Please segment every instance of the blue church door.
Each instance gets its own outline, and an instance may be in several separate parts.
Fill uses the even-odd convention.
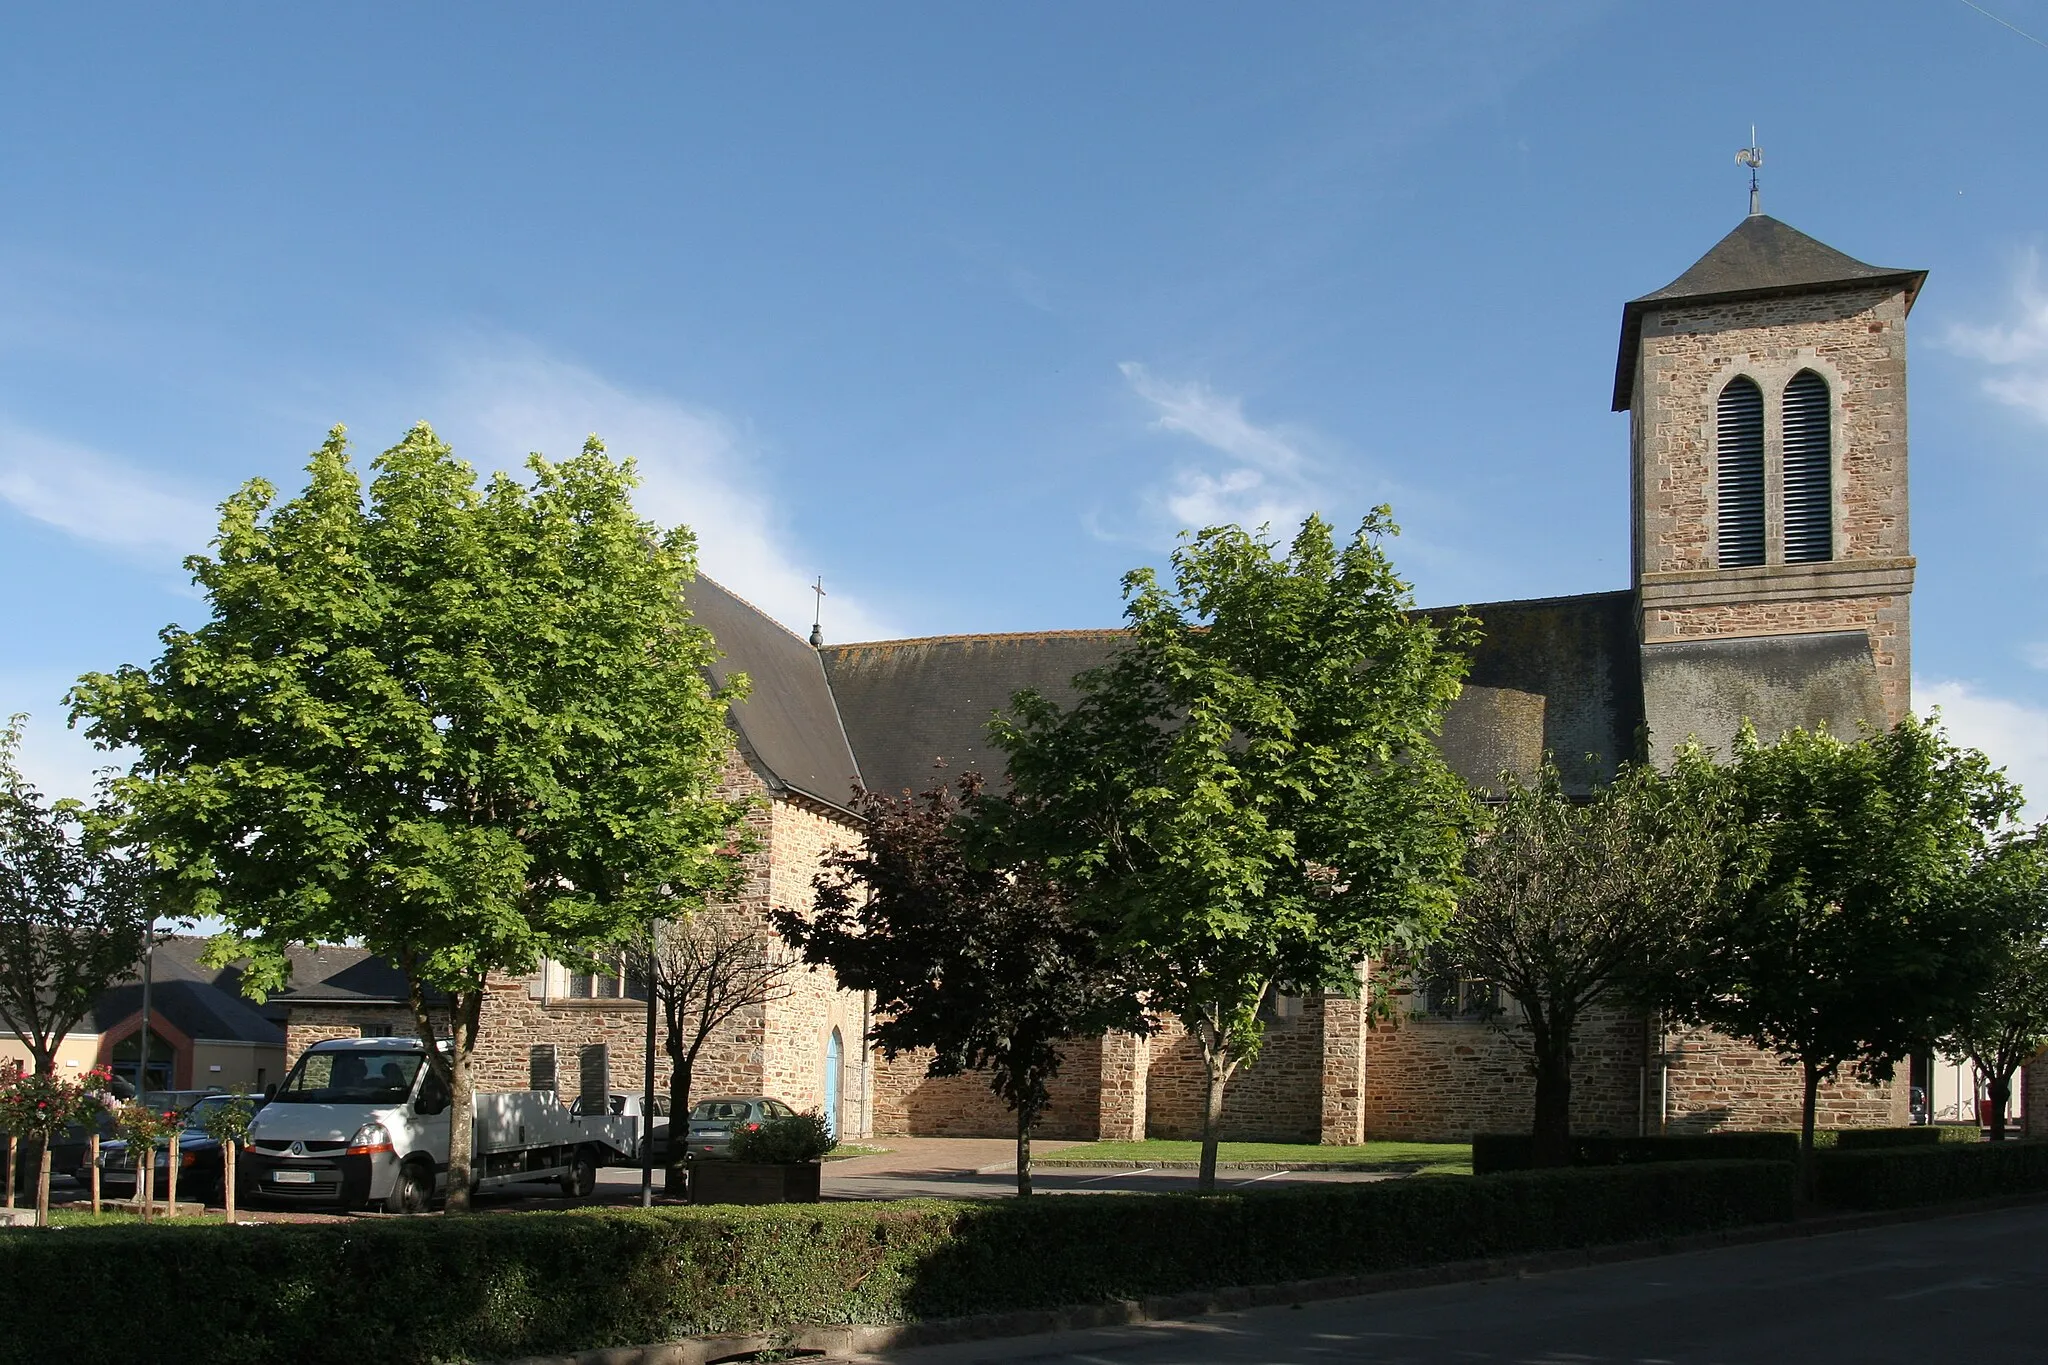
[[[843,1067],[843,1046],[840,1031],[835,1027],[829,1035],[826,1046],[824,1067],[825,1095],[824,1111],[829,1131],[836,1137],[838,1133],[841,1098],[841,1075]]]

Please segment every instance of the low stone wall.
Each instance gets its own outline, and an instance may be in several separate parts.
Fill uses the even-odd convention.
[[[1315,1142],[1321,1138],[1323,1069],[1322,1040],[1323,1005],[1319,998],[1289,1000],[1286,1013],[1268,1017],[1264,1043],[1255,1062],[1239,1069],[1226,1086],[1222,1138],[1234,1141]],[[1150,1064],[1146,1080],[1146,1133],[1150,1138],[1195,1139],[1201,1136],[1207,1100],[1206,1073],[1199,1044],[1176,1019],[1167,1018],[1150,1039]]]
[[[980,1071],[934,1079],[925,1075],[931,1054],[922,1050],[888,1060],[877,1054],[874,1059],[874,1132],[879,1136],[1012,1137],[1016,1133],[1014,1115],[989,1086],[989,1074]],[[1080,1039],[1069,1044],[1060,1070],[1050,1083],[1051,1104],[1033,1131],[1038,1138],[1095,1140],[1101,1133],[1102,1040]]]
[[[1534,1082],[1525,1056],[1509,1033],[1486,1022],[1444,1020],[1406,1013],[1406,995],[1396,998],[1396,1017],[1373,1027],[1367,1035],[1364,1075],[1366,1137],[1371,1140],[1466,1141],[1476,1132],[1527,1131],[1533,1118]],[[1571,1123],[1577,1133],[1626,1135],[1637,1132],[1645,1033],[1639,1017],[1603,1010],[1582,1023],[1575,1037]]]
[[[1791,1130],[1800,1127],[1803,1103],[1801,1070],[1749,1045],[1706,1030],[1689,1030],[1669,1036],[1663,1046],[1669,1069],[1662,1085],[1654,1067],[1648,1079],[1650,1130],[1656,1132],[1659,1113],[1665,1117],[1664,1131],[1677,1134],[1732,1130]],[[1909,1079],[1903,1067],[1892,1082],[1869,1085],[1846,1075],[1819,1087],[1815,1121],[1819,1128],[1892,1127],[1909,1123]],[[1662,1091],[1668,1084],[1668,1108]]]

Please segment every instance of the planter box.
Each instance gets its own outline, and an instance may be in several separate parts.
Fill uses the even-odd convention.
[[[692,1164],[689,1183],[691,1203],[750,1205],[820,1201],[820,1162],[793,1164],[758,1164],[708,1158]]]

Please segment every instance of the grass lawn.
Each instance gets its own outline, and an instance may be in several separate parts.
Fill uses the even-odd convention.
[[[1471,1174],[1471,1144],[1381,1141],[1354,1146],[1240,1142],[1219,1143],[1220,1162],[1334,1163],[1413,1167],[1423,1174]],[[1149,1140],[1138,1142],[1092,1142],[1045,1153],[1042,1160],[1199,1161],[1202,1145],[1196,1141]]]
[[[53,1227],[118,1226],[139,1226],[142,1220],[135,1214],[108,1210],[96,1215],[86,1209],[52,1208],[50,1221]],[[152,1222],[159,1224],[174,1222],[179,1225],[226,1222],[223,1213],[192,1214],[181,1211],[174,1220],[159,1214]]]
[[[841,1143],[822,1158],[827,1161],[849,1159],[884,1154],[894,1150],[886,1147],[872,1146],[850,1143]]]

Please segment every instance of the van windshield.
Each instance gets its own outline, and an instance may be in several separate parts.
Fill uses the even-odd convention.
[[[302,1056],[274,1097],[273,1103],[398,1103],[407,1099],[425,1056],[418,1052],[351,1049],[331,1052],[308,1052]]]

